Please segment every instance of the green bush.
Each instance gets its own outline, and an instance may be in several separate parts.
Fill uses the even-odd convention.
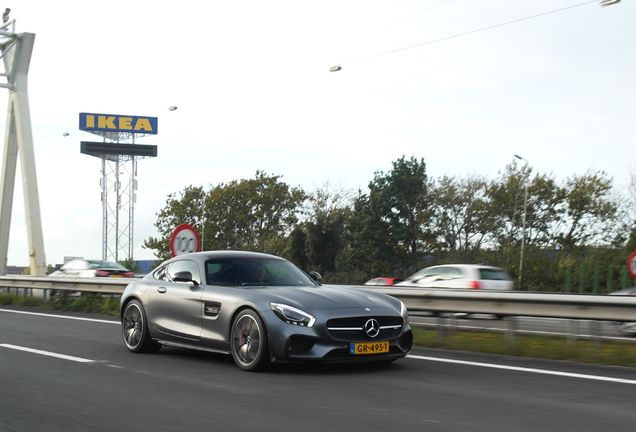
[[[93,293],[84,293],[81,295],[71,295],[67,292],[59,292],[50,297],[50,301],[47,304],[42,297],[4,293],[0,293],[0,305],[5,306],[13,305],[20,306],[39,306],[48,309],[66,311],[97,313],[113,316],[119,316],[119,296],[104,295]]]

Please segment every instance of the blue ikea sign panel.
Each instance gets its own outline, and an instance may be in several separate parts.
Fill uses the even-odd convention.
[[[128,133],[151,134],[157,134],[158,130],[158,117],[137,116],[109,114],[79,113],[79,129],[89,132],[113,132],[117,133],[121,132]]]

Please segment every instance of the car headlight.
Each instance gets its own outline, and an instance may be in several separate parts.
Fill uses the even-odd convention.
[[[282,320],[289,324],[297,325],[301,326],[312,327],[315,321],[315,317],[312,315],[300,309],[289,305],[277,303],[270,303],[270,306],[273,312]]]
[[[406,322],[408,319],[408,311],[405,305],[401,300],[400,303],[400,312],[401,316],[405,319]]]

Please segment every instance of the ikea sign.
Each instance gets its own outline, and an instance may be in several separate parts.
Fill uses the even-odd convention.
[[[79,128],[84,131],[91,132],[113,132],[117,133],[121,132],[128,133],[151,134],[157,134],[158,130],[158,117],[105,114],[79,113]]]

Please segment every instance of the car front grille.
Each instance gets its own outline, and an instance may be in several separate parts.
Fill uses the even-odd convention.
[[[333,319],[327,321],[327,328],[329,334],[334,340],[351,342],[356,341],[385,340],[398,337],[401,333],[403,322],[402,317],[388,316],[381,316],[377,317],[369,316],[360,317]],[[377,336],[373,337],[368,336],[364,330],[364,326],[367,321],[372,318],[377,320],[380,326],[380,330]]]

